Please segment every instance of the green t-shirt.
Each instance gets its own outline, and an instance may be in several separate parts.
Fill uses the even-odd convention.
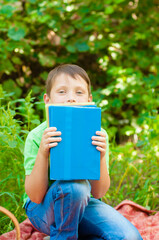
[[[30,132],[27,137],[25,144],[24,155],[24,163],[25,175],[30,175],[34,166],[36,158],[41,141],[42,136],[44,131],[47,127],[47,123],[46,121],[44,122]],[[106,162],[108,171],[109,173],[109,148],[108,135],[104,129],[101,129],[102,131],[106,133],[106,141],[107,145],[106,156]],[[24,205],[26,201],[28,196],[27,195],[25,192],[24,199]],[[54,181],[49,181],[52,182]]]

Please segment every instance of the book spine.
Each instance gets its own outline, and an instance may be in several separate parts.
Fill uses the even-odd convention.
[[[72,160],[71,151],[72,141],[72,137],[71,133],[72,133],[71,129],[72,123],[72,114],[73,108],[65,108],[65,120],[64,118],[65,124],[65,139],[62,139],[66,142],[63,144],[64,148],[64,155],[63,153],[64,159],[64,178],[68,179],[70,177],[71,173],[71,158]]]
[[[49,107],[50,106],[46,105],[45,104],[46,116],[47,127],[49,127]]]

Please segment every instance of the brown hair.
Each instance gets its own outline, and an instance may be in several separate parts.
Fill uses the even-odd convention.
[[[89,96],[91,93],[91,83],[89,78],[85,70],[77,65],[73,64],[63,64],[58,66],[49,72],[48,77],[46,83],[46,92],[49,97],[50,97],[50,92],[53,84],[55,80],[60,74],[64,73],[72,77],[73,78],[77,79],[78,77],[79,76],[83,78],[86,82],[88,85],[88,90]]]

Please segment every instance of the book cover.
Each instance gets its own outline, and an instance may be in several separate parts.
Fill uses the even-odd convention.
[[[56,147],[50,149],[50,180],[72,180],[83,179],[98,180],[100,177],[100,153],[92,143],[91,137],[95,135],[95,132],[101,130],[101,109],[90,103],[87,103],[82,105],[48,105],[47,107],[48,123],[50,127],[56,127],[57,131],[61,131],[62,135],[61,134],[62,141],[58,143]]]

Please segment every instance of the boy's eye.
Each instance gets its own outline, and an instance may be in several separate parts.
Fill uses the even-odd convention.
[[[62,94],[65,93],[65,92],[66,91],[62,90],[57,91]]]
[[[79,95],[84,93],[81,91],[77,91],[77,95],[78,93]]]

